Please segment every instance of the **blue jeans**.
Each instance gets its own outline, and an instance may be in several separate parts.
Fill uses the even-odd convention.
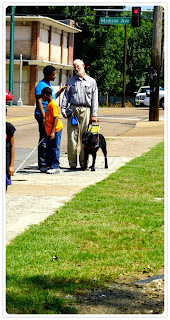
[[[38,147],[38,167],[40,168],[46,166],[46,146],[47,138],[45,130],[45,126],[43,124],[43,118],[40,116],[36,114],[35,115],[35,119],[37,120],[39,128],[39,143],[44,137],[44,139],[40,145]]]
[[[59,168],[60,160],[59,162],[60,156],[60,145],[62,132],[62,128],[61,130],[55,133],[55,138],[51,140],[50,140],[49,136],[47,137],[46,152],[46,163],[51,169],[58,168]]]

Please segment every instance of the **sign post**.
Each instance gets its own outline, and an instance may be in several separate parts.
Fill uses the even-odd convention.
[[[124,26],[125,30],[125,34],[124,47],[124,64],[123,79],[123,89],[122,104],[122,108],[125,107],[126,91],[126,73],[127,57],[127,25]]]
[[[20,68],[19,83],[19,98],[17,102],[17,106],[22,106],[23,104],[21,96],[22,82],[22,54],[20,54]]]
[[[125,107],[126,89],[126,73],[127,55],[127,25],[131,25],[132,22],[132,18],[128,17],[111,17],[105,16],[107,17],[100,17],[99,22],[100,25],[124,25],[125,31],[124,51],[124,62],[123,79],[123,87],[122,104],[122,108]]]

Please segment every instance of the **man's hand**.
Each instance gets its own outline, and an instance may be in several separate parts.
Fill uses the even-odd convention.
[[[93,116],[92,116],[90,120],[90,123],[95,122],[99,121],[97,119],[97,117]]]
[[[9,166],[9,171],[8,172],[9,176],[12,176],[14,173],[14,166],[12,165]]]
[[[62,116],[65,118],[67,118],[67,116],[65,112],[62,112]]]

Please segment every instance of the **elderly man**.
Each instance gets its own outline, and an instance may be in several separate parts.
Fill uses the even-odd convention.
[[[87,130],[88,124],[91,122],[97,122],[98,98],[98,91],[96,81],[85,73],[85,66],[83,61],[76,59],[73,63],[74,68],[76,75],[70,78],[67,83],[67,87],[64,93],[61,106],[61,111],[64,118],[67,117],[66,113],[66,109],[69,103],[75,117],[76,116],[79,124],[73,125],[71,121],[71,117],[68,118],[67,131],[68,139],[67,143],[68,159],[71,170],[77,168],[77,153],[78,137],[80,137],[80,151],[79,160],[81,168],[84,168],[84,148],[82,144],[82,133]]]

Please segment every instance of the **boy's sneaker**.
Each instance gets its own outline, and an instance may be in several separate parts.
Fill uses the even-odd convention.
[[[45,166],[42,167],[41,166],[39,170],[43,173],[45,173],[49,167]]]
[[[48,174],[55,174],[60,172],[60,169],[58,168],[52,168],[54,169],[49,169],[45,172]]]

